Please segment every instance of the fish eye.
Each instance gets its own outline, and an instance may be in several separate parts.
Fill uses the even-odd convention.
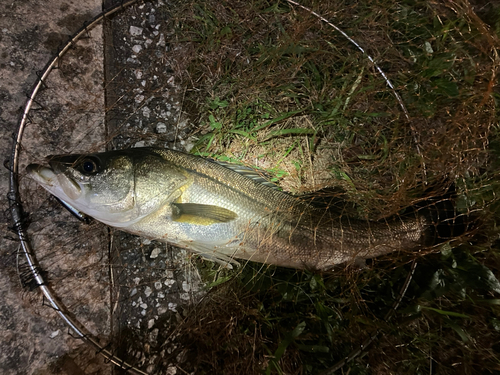
[[[92,158],[85,158],[80,164],[80,171],[86,174],[92,174],[97,172],[98,170],[98,162]]]
[[[92,161],[85,161],[83,164],[83,168],[85,172],[90,173],[94,172],[96,168],[96,166],[94,162]]]

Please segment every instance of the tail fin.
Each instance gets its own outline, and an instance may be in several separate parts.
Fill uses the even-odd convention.
[[[424,241],[424,245],[430,246],[445,242],[462,235],[470,229],[472,221],[469,215],[458,212],[456,205],[457,196],[454,185],[451,185],[445,193],[437,196],[431,197],[416,205],[419,215],[423,216],[428,221],[429,225]]]

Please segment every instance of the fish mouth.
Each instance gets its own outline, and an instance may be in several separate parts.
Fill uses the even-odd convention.
[[[52,168],[49,168],[39,164],[31,164],[26,167],[26,171],[30,177],[31,177],[37,182],[45,186],[52,187],[54,186],[58,179],[56,174]]]
[[[26,167],[26,171],[30,177],[34,179],[38,183],[52,194],[63,200],[69,199],[74,200],[78,199],[82,192],[81,188],[77,182],[65,173],[66,168],[61,163],[50,161],[50,168],[40,164],[31,164]]]

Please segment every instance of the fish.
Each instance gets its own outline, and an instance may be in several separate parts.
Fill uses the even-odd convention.
[[[170,149],[144,147],[97,153],[47,156],[48,165],[31,164],[26,167],[27,175],[68,206],[114,228],[150,239],[164,242],[201,254],[204,258],[218,262],[230,268],[242,261],[250,261],[290,268],[326,271],[338,265],[376,257],[398,251],[414,251],[428,246],[432,223],[426,215],[417,213],[379,221],[348,217],[340,210],[320,208],[309,200],[280,191],[247,169]]]

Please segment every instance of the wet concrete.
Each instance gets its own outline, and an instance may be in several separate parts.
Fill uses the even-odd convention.
[[[16,251],[18,247],[14,234],[9,229],[10,223],[7,209],[8,171],[2,168],[0,181],[1,191],[0,199],[3,216],[1,221],[3,237],[0,249],[0,366],[2,374],[66,374],[109,373],[110,367],[83,343],[71,337],[62,321],[57,318],[53,311],[43,306],[43,302],[38,293],[22,288],[16,269]],[[42,69],[50,57],[67,37],[76,30],[83,19],[87,19],[100,12],[100,2],[20,1],[20,2],[0,2],[0,43],[2,53],[0,57],[0,90],[1,102],[0,119],[1,127],[0,148],[5,159],[9,157],[12,137],[20,113],[19,108],[24,105],[26,95],[36,78],[36,72]]]
[[[0,181],[1,191],[0,200],[2,208],[2,238],[0,248],[0,366],[1,374],[71,374],[110,373],[111,367],[91,349],[80,341],[71,337],[66,326],[50,308],[46,307],[38,292],[22,286],[16,268],[16,252],[19,244],[15,238],[15,234],[8,228],[11,226],[6,198],[8,187],[8,171],[2,167]],[[49,1],[45,2],[31,1],[0,2],[0,44],[2,52],[0,56],[0,147],[5,160],[10,156],[12,135],[28,92],[36,79],[37,71],[41,70],[57,49],[82,23],[100,12],[101,8],[100,1],[77,2],[73,1]]]

